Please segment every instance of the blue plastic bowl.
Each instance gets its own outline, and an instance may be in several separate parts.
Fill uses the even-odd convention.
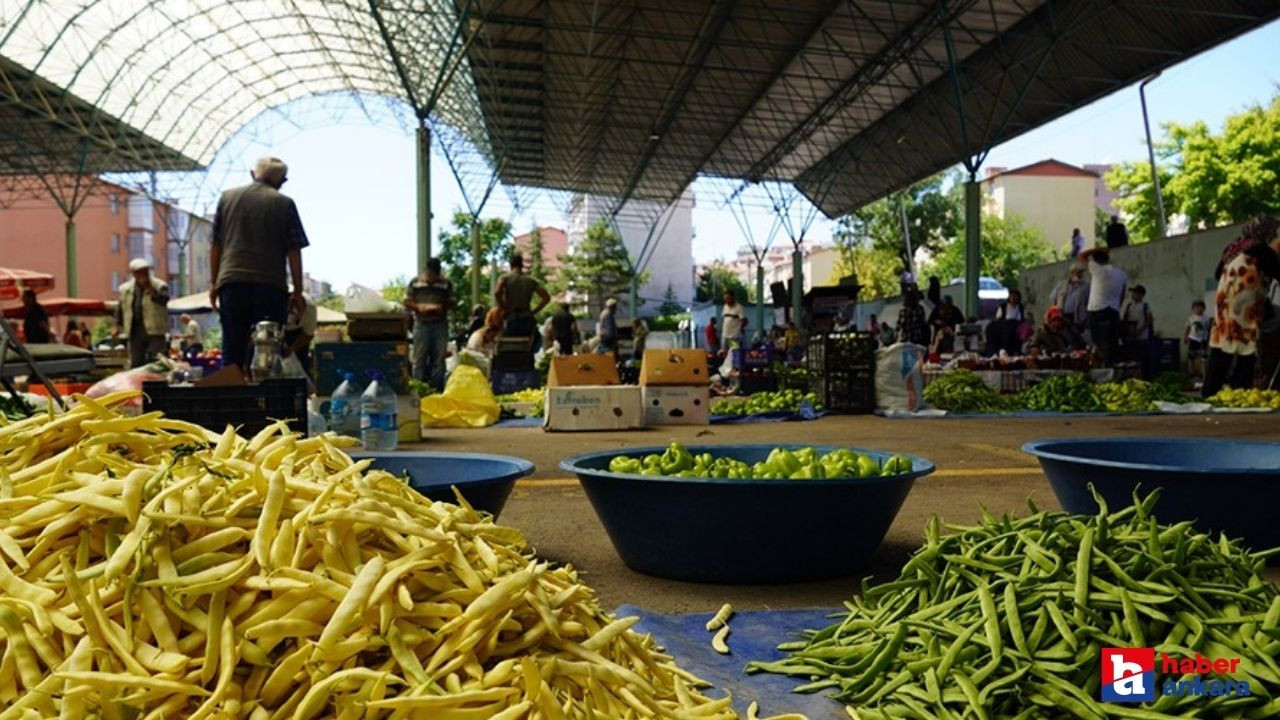
[[[371,468],[385,471],[397,476],[408,475],[410,487],[432,500],[457,503],[452,487],[456,486],[463,496],[474,508],[490,513],[496,518],[500,513],[517,480],[532,473],[535,468],[531,462],[517,457],[483,454],[428,452],[355,452],[350,455],[355,460],[373,458]]]
[[[1154,511],[1159,522],[1166,524],[1192,520],[1198,529],[1242,539],[1247,546],[1257,550],[1280,546],[1280,525],[1275,518],[1275,508],[1280,499],[1280,443],[1180,438],[1084,438],[1029,442],[1021,448],[1026,452],[1037,457],[1060,504],[1070,513],[1095,514],[1099,509],[1087,485],[1091,482],[1112,510],[1131,505],[1135,488],[1144,495],[1159,487],[1162,493]]]
[[[935,470],[931,461],[911,455],[912,471],[888,477],[811,480],[747,480],[659,477],[608,472],[609,461],[618,455],[637,457],[664,452],[665,447],[647,447],[582,454],[564,460],[560,467],[576,474],[621,559],[629,568],[649,575],[685,581],[740,584],[786,583],[846,576],[865,568],[884,537],[916,479]],[[750,463],[762,461],[777,444],[689,446],[690,452],[732,457]],[[894,453],[850,448],[883,461]],[[839,449],[834,446],[814,446],[821,453]],[[792,450],[807,446],[781,445]]]

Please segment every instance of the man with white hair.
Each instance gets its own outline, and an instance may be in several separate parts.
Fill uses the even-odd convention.
[[[127,336],[130,356],[130,367],[136,368],[149,362],[167,349],[165,335],[168,325],[167,304],[169,300],[169,290],[167,284],[151,275],[151,264],[146,258],[135,258],[128,263],[132,278],[121,285],[118,290],[118,298],[113,336],[118,338],[122,333]]]
[[[301,251],[309,244],[294,201],[278,191],[287,180],[288,166],[275,156],[259,159],[251,172],[252,184],[225,191],[219,200],[214,220],[210,262],[214,280],[209,302],[220,312],[224,363],[245,368],[252,326],[263,320],[271,320],[283,325],[290,309],[300,317],[305,313]],[[293,292],[289,291],[285,273],[286,262],[291,276]]]

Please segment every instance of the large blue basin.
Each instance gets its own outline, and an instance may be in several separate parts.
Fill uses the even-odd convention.
[[[1131,505],[1135,488],[1144,495],[1159,487],[1162,492],[1153,512],[1163,525],[1190,520],[1201,530],[1243,539],[1246,545],[1257,551],[1280,545],[1280,524],[1275,517],[1280,494],[1280,444],[1248,441],[1177,438],[1086,438],[1036,441],[1025,444],[1022,450],[1037,457],[1059,502],[1069,513],[1096,514],[1098,507],[1087,485],[1091,482],[1112,510]]]
[[[665,451],[664,446],[589,453],[565,459],[560,467],[576,474],[623,562],[633,570],[655,576],[686,581],[743,584],[785,583],[847,576],[865,568],[884,537],[917,477],[933,472],[934,464],[923,458],[907,456],[912,462],[912,471],[887,477],[810,480],[746,480],[658,477],[608,472],[609,460],[619,455],[637,457]],[[775,445],[689,446],[691,452],[733,457],[751,463],[764,460]],[[883,461],[894,453],[850,448]],[[835,446],[814,446],[820,453],[835,450]],[[806,446],[780,445],[794,449]]]
[[[517,479],[531,474],[535,468],[531,462],[517,457],[483,454],[430,452],[352,452],[351,457],[357,460],[368,458],[374,459],[371,468],[385,471],[397,476],[407,475],[410,487],[430,499],[457,503],[452,488],[456,486],[465,499],[475,508],[492,514],[495,518],[499,515]]]

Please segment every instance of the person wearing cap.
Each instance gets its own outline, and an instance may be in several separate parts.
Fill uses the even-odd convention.
[[[510,255],[510,265],[511,271],[500,278],[494,294],[497,305],[505,322],[504,335],[512,337],[522,337],[529,338],[532,346],[533,336],[536,329],[535,316],[544,309],[551,300],[549,293],[538,281],[524,273],[524,261],[521,253],[517,252]],[[539,299],[538,306],[531,307],[532,301],[536,295]]]
[[[1084,348],[1083,338],[1067,320],[1063,311],[1059,307],[1053,306],[1046,312],[1044,324],[1038,329],[1029,344],[1029,352],[1034,356],[1049,354],[1060,354]]]
[[[617,354],[618,346],[617,307],[618,303],[617,298],[608,298],[598,318],[596,329],[597,335],[597,351],[601,354]]]
[[[167,284],[151,275],[151,262],[144,258],[135,258],[128,263],[132,278],[119,286],[114,328],[112,338],[118,338],[122,333],[127,337],[130,357],[130,367],[140,367],[166,351],[166,333],[168,325],[167,304],[169,300],[169,290]]]
[[[423,272],[409,283],[404,307],[414,313],[412,373],[415,379],[428,383],[438,392],[443,392],[445,381],[445,365],[449,335],[448,313],[452,308],[454,300],[451,281],[442,275],[441,261],[434,257],[427,260]]]
[[[258,160],[251,173],[251,184],[225,191],[219,200],[214,218],[210,255],[211,270],[214,281],[210,291],[210,303],[221,315],[223,359],[226,364],[246,367],[250,336],[256,323],[267,319],[284,326],[290,309],[300,318],[306,313],[306,302],[302,295],[303,279],[301,252],[309,244],[294,201],[278,191],[287,180],[288,166],[278,158],[266,157]],[[292,282],[292,293],[286,281],[286,263]]]

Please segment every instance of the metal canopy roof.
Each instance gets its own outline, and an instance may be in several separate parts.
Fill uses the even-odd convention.
[[[502,180],[629,198],[673,199],[698,174],[792,182],[828,215],[839,215],[1041,124],[1280,15],[1276,0],[670,0],[509,0],[489,14],[469,56]]]
[[[532,185],[613,196],[618,207],[631,197],[671,201],[699,174],[792,182],[829,215],[842,213],[1038,125],[1280,15],[1274,0],[0,0],[0,153],[76,157],[89,152],[86,172],[206,165],[231,134],[250,120],[299,97],[330,93],[393,98],[407,102],[418,116],[455,127],[508,185]]]

